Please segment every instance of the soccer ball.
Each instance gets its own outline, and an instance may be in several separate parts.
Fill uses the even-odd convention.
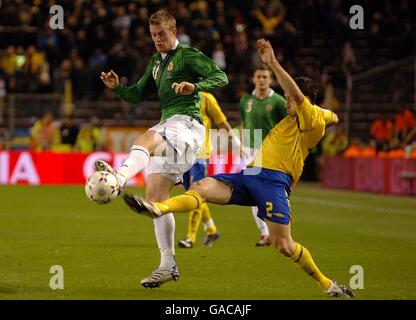
[[[119,185],[117,179],[113,174],[103,171],[97,171],[92,174],[88,179],[85,186],[85,192],[87,196],[90,200],[99,204],[106,204],[110,202],[116,198],[119,192]]]

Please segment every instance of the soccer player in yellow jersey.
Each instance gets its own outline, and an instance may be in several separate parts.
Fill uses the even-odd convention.
[[[243,153],[243,161],[246,167],[252,162],[258,150],[261,146],[261,142],[275,125],[287,116],[285,105],[286,101],[282,96],[274,91],[271,87],[273,80],[273,73],[267,66],[263,65],[255,67],[252,79],[254,86],[253,92],[242,97],[239,103],[242,123],[241,124],[241,132],[244,129],[248,135],[242,135]],[[257,227],[261,235],[256,242],[256,246],[266,246],[271,245],[271,242],[268,228],[265,222],[258,217],[258,210],[257,206],[252,206],[251,212]],[[261,141],[255,141],[255,132],[260,132],[261,136]]]
[[[192,168],[183,175],[183,185],[186,191],[190,188],[191,184],[200,180],[206,176],[207,166],[211,149],[212,148],[209,133],[214,123],[219,129],[224,129],[229,133],[229,137],[233,137],[232,133],[232,129],[214,96],[210,93],[200,91],[201,101],[201,113],[203,122],[206,132],[204,145],[201,147],[196,160]],[[188,232],[185,238],[179,241],[178,246],[182,248],[192,248],[195,243],[197,231],[201,221],[202,220],[206,234],[204,241],[204,245],[208,247],[212,246],[214,241],[219,238],[219,232],[211,216],[209,208],[207,204],[203,203],[200,207],[193,210],[189,213]]]
[[[329,110],[322,109],[314,104],[317,93],[317,89],[310,79],[302,77],[294,79],[285,71],[276,58],[269,41],[262,39],[257,44],[261,60],[270,67],[276,76],[286,96],[286,107],[288,115],[272,129],[264,140],[260,151],[251,166],[237,174],[221,174],[201,180],[191,186],[190,190],[183,195],[171,198],[162,202],[150,202],[137,196],[129,195],[123,195],[125,200],[132,210],[154,217],[158,217],[168,212],[179,212],[191,210],[198,207],[205,202],[210,202],[223,205],[232,204],[249,206],[257,205],[259,209],[258,214],[260,218],[265,220],[268,226],[273,243],[278,251],[300,266],[304,272],[314,279],[322,290],[331,296],[340,297],[353,297],[354,293],[350,288],[331,280],[320,271],[314,262],[310,253],[306,248],[292,239],[289,200],[291,189],[298,181],[302,173],[304,162],[309,150],[318,144],[325,132],[325,128],[338,122],[337,116]]]

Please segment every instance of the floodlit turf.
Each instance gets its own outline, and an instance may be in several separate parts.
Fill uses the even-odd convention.
[[[159,262],[151,219],[131,213],[120,199],[107,206],[95,205],[86,198],[82,187],[55,187],[1,186],[0,191],[0,299],[234,299],[326,299],[314,282],[292,263],[269,247],[254,247],[258,235],[249,208],[211,206],[214,217],[222,236],[211,249],[202,247],[202,231],[194,249],[177,249],[176,254],[182,276],[177,283],[170,282],[158,289],[143,289],[138,281],[149,274]],[[302,183],[295,188],[291,201],[294,221],[293,237],[309,249],[320,269],[330,277],[347,284],[351,281],[350,267],[357,264],[364,268],[364,290],[356,290],[358,299],[416,299],[416,200],[409,197],[396,197],[325,190],[316,185]],[[51,290],[49,286],[51,265],[61,265],[64,269],[64,290]],[[176,240],[186,235],[187,214],[176,214]]]

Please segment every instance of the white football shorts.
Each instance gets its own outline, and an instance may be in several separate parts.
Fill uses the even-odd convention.
[[[183,174],[191,168],[195,161],[197,153],[200,148],[204,143],[205,139],[205,130],[204,126],[190,116],[184,115],[175,115],[154,126],[149,129],[158,133],[163,137],[166,142],[166,148],[164,152],[156,150],[150,161],[147,171],[148,174],[157,173],[161,174],[171,179],[175,183],[181,183]]]

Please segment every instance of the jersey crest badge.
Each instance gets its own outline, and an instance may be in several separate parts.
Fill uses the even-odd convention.
[[[167,67],[167,70],[170,71],[173,69],[173,64],[171,61]]]
[[[267,104],[266,107],[267,112],[268,111],[272,111],[273,107],[273,105],[271,104]]]

